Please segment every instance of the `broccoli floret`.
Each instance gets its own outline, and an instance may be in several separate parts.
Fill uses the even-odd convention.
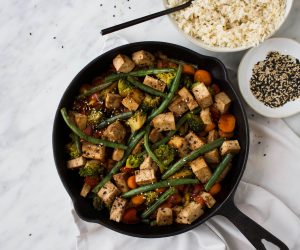
[[[93,199],[93,206],[96,210],[100,211],[105,207],[103,202],[96,194]]]
[[[166,166],[168,166],[174,160],[176,152],[174,148],[173,148],[168,145],[160,145],[154,152],[160,161]]]
[[[160,97],[154,97],[150,95],[146,94],[144,99],[141,105],[141,109],[146,112],[150,111],[157,107],[160,103]]]
[[[158,197],[158,194],[154,191],[151,191],[147,192],[143,194],[144,196],[146,205],[148,206],[155,202]]]
[[[190,129],[195,132],[197,133],[202,131],[204,128],[204,124],[202,120],[199,116],[198,116],[194,114],[190,113],[188,114],[187,115],[187,123],[189,127],[189,129]]]
[[[94,160],[91,160],[87,162],[83,168],[80,168],[79,173],[79,175],[84,177],[89,176],[97,176],[103,173],[104,168],[103,167],[98,161]]]
[[[141,165],[144,160],[143,156],[133,155],[131,155],[127,158],[126,163],[126,167],[131,168],[137,168]]]
[[[92,125],[99,123],[103,118],[103,113],[100,111],[98,111],[94,109],[92,109],[87,118],[88,123]]]
[[[70,158],[73,159],[78,158],[80,155],[78,151],[77,152],[76,144],[74,143],[70,143],[66,145],[67,154],[68,153]]]
[[[119,94],[123,97],[125,97],[131,92],[133,88],[132,85],[131,85],[126,81],[124,79],[120,79],[118,82],[118,90]]]
[[[182,79],[183,84],[187,89],[191,89],[193,84],[193,82],[190,76],[186,75],[183,75],[181,81]]]
[[[138,130],[143,126],[146,121],[147,116],[143,111],[139,110],[140,111],[136,111],[132,117],[127,120],[126,124],[129,126],[130,126],[131,130],[132,133]]]
[[[174,79],[176,75],[176,72],[169,72],[167,73],[161,73],[156,75],[157,78],[162,81],[166,83],[168,87],[170,86]]]

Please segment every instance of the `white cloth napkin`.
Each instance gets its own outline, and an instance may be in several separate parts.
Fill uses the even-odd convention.
[[[299,198],[300,184],[300,139],[281,119],[268,119],[252,113],[248,112],[250,129],[250,149],[248,161],[245,173],[235,195],[235,203],[240,210],[284,242],[291,249],[300,250],[300,202]],[[254,249],[245,237],[225,217],[215,216],[202,225],[190,231],[180,235],[157,239],[144,239],[127,236],[117,233],[97,224],[88,223],[80,219],[72,209],[75,222],[79,230],[77,238],[77,250],[86,250],[102,249],[109,250],[145,250],[162,249],[167,250],[204,249],[221,250],[225,249],[240,250]],[[108,38],[102,51],[127,43],[123,38]],[[265,242],[266,249],[279,249],[270,243]]]

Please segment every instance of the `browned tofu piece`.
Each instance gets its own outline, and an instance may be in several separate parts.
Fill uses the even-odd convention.
[[[193,85],[192,91],[194,95],[196,100],[201,108],[203,109],[208,107],[212,105],[213,104],[213,100],[211,95],[209,91],[205,85],[204,83],[198,83]]]
[[[215,205],[216,201],[213,196],[210,193],[204,192],[200,195],[202,197],[205,203],[208,208],[212,208]]]
[[[141,51],[134,52],[132,55],[132,59],[136,65],[143,66],[153,66],[154,64],[155,58],[151,53],[144,50],[139,50]]]
[[[180,96],[176,96],[172,101],[170,105],[168,107],[169,110],[174,113],[175,116],[180,116],[189,110],[189,109],[186,102],[182,100]]]
[[[215,96],[215,107],[219,110],[221,114],[227,113],[228,110],[230,106],[231,100],[225,92],[221,92],[216,95]]]
[[[129,189],[127,185],[127,177],[126,173],[119,173],[114,175],[113,174],[113,178],[117,187],[118,187],[121,192],[123,192],[123,193],[128,191]]]
[[[105,130],[103,134],[104,137],[108,139],[108,140],[113,142],[117,142],[121,143],[124,139],[126,135],[126,131],[124,127],[121,123],[120,121],[116,121],[108,126]]]
[[[205,142],[194,133],[195,132],[190,131],[185,137],[185,141],[186,140],[188,144],[190,149],[193,150],[195,150],[203,146],[204,144],[205,146]]]
[[[115,148],[112,155],[112,159],[115,161],[119,161],[123,158],[124,154],[124,150],[123,149]]]
[[[219,149],[215,149],[213,150],[208,152],[204,154],[204,158],[205,160],[208,164],[216,164],[220,162],[220,156],[218,150]]]
[[[96,145],[89,143],[83,143],[82,146],[82,155],[87,158],[103,161],[105,160],[105,147],[101,145]]]
[[[135,171],[135,180],[138,185],[143,185],[150,184],[156,182],[156,179],[154,169],[142,169],[144,170],[139,170]]]
[[[122,102],[122,98],[119,94],[107,93],[105,99],[105,107],[109,109],[116,109],[120,107]]]
[[[183,87],[184,88],[180,89],[178,93],[180,97],[181,97],[183,101],[185,101],[189,109],[192,110],[198,107],[198,104],[191,93],[189,91],[187,88]]]
[[[160,132],[158,128],[153,128],[150,133],[149,136],[149,140],[153,143],[154,143],[162,139],[163,139],[163,136]]]
[[[127,108],[130,110],[134,111],[138,109],[139,105],[140,105],[144,98],[144,94],[139,90],[138,89],[134,89],[122,100],[122,104]]]
[[[200,116],[202,120],[205,125],[213,123],[212,122],[212,120],[209,108],[204,108],[206,109],[202,109],[200,115]]]
[[[153,118],[152,122],[154,127],[158,129],[160,130],[158,131],[165,131],[174,130],[176,129],[175,120],[174,114],[171,112],[167,112],[169,113],[164,113],[160,114],[154,118]]]
[[[144,84],[150,87],[159,91],[164,92],[166,85],[167,84],[162,81],[160,81],[160,80],[147,75],[144,79],[143,84]]]
[[[196,176],[203,184],[207,182],[211,178],[212,174],[211,170],[210,169],[206,163],[203,157],[201,156],[189,163],[189,164],[191,167],[193,172]]]
[[[178,136],[173,136],[169,142],[168,143],[171,147],[176,148],[179,153],[180,157],[182,157],[186,156],[189,152],[189,147],[187,141],[186,142],[185,138]]]
[[[82,197],[86,197],[87,195],[91,190],[91,186],[86,183],[84,183],[84,184],[80,193],[80,194]]]
[[[190,224],[199,218],[204,212],[201,204],[194,202],[190,202],[189,204],[182,209],[179,213],[176,218],[176,222],[182,224]]]
[[[219,134],[216,130],[213,130],[209,131],[207,138],[207,142],[209,143],[219,138]]]
[[[227,154],[230,153],[234,154],[239,153],[240,149],[241,149],[239,144],[238,140],[227,140],[229,141],[224,141],[220,149],[221,153],[222,156]]]
[[[157,164],[150,158],[152,157],[147,156],[144,160],[142,164],[140,166],[140,170],[151,169],[155,170],[154,171],[155,173],[158,169],[158,168]]]
[[[113,203],[110,212],[110,220],[117,221],[115,222],[120,222],[125,211],[125,209],[127,204],[127,200],[120,197],[116,197],[116,198]]]
[[[120,193],[119,189],[111,182],[109,181],[102,187],[98,193],[98,195],[101,199],[106,205],[106,206],[110,206],[114,200],[116,196]]]
[[[171,208],[158,208],[157,214],[156,217],[156,221],[158,226],[160,226],[171,225],[173,222],[173,212]]]
[[[75,123],[80,130],[84,130],[86,128],[87,124],[87,116],[76,112],[72,112],[72,113]]]
[[[86,159],[82,156],[79,157],[68,161],[67,162],[67,168],[72,169],[80,168],[81,167],[85,165],[86,163]]]
[[[117,72],[127,73],[133,70],[135,66],[135,64],[129,57],[125,55],[119,54],[113,60],[113,64]]]

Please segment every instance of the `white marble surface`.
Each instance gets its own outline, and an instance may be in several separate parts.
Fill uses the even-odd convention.
[[[92,0],[88,1],[80,0],[54,0],[50,1],[42,0],[1,0],[0,19],[0,77],[1,81],[0,104],[1,109],[0,114],[0,198],[0,249],[74,249],[77,231],[72,221],[72,216],[70,212],[70,200],[59,179],[53,161],[51,140],[52,126],[56,107],[64,90],[78,71],[101,52],[105,39],[99,35],[99,29],[163,9],[161,0],[144,1],[132,0]],[[116,33],[131,42],[147,40],[158,40],[176,43],[191,48],[201,53],[219,57],[229,67],[236,69],[244,52],[229,54],[216,54],[197,48],[181,36],[166,17],[158,19]],[[295,0],[293,9],[288,19],[276,36],[292,38],[300,42],[300,0]],[[300,135],[300,115],[285,119],[293,129]]]

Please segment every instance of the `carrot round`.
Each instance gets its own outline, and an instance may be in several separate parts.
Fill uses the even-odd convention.
[[[210,194],[214,196],[215,195],[221,191],[221,184],[219,183],[215,183],[211,188],[209,191]]]
[[[195,73],[195,69],[192,65],[186,64],[184,64],[182,69],[182,73],[192,75],[196,74]]]
[[[127,184],[130,189],[134,189],[138,187],[138,186],[135,180],[135,176],[133,175],[134,176],[130,176],[127,181]]]
[[[228,139],[232,138],[234,135],[233,131],[232,133],[228,133],[221,131],[223,130],[218,130],[220,131],[218,132],[220,137]]]
[[[206,133],[207,132],[208,132],[215,129],[216,125],[216,124],[212,122],[213,123],[207,124],[206,124],[204,129]]]
[[[139,218],[137,216],[137,210],[134,208],[130,208],[126,210],[125,211],[123,215],[122,221],[127,224],[135,224],[139,222]]]
[[[235,116],[231,114],[222,114],[220,118],[218,124],[219,129],[226,133],[231,133],[233,132],[235,128],[236,120]]]
[[[131,203],[135,206],[139,206],[143,204],[145,200],[144,196],[142,195],[135,195],[137,196],[133,196],[131,199]]]
[[[211,74],[208,71],[204,70],[197,70],[194,75],[194,81],[197,82],[203,82],[206,86],[207,84],[207,86],[211,84],[212,80]]]

